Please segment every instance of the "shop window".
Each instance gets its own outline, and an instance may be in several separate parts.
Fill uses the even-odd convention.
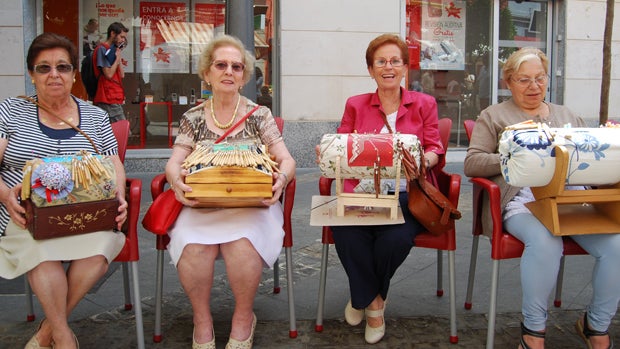
[[[55,22],[73,18],[79,18],[76,37],[81,38],[79,47],[81,56],[94,48],[98,42],[105,41],[107,28],[112,22],[122,22],[129,30],[129,43],[122,53],[124,73],[123,84],[126,96],[125,113],[132,125],[131,148],[168,148],[175,134],[180,118],[185,111],[209,98],[210,92],[197,75],[199,58],[203,48],[214,36],[225,32],[225,22],[226,0],[74,0],[79,2],[79,6],[69,6],[52,21],[49,16],[43,16],[45,22]],[[255,51],[257,58],[257,67],[261,70],[262,80],[256,91],[271,81],[269,62],[272,15],[270,0],[255,0]],[[86,93],[78,78],[78,86],[74,93],[86,100]],[[41,0],[44,6],[53,7],[53,0]],[[76,33],[74,24],[66,27]]]

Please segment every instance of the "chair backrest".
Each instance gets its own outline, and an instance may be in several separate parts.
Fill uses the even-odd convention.
[[[447,152],[450,137],[451,133],[452,121],[450,118],[441,118],[438,123],[438,127],[442,144],[445,152],[446,151]]]
[[[284,121],[282,117],[274,117],[274,119],[279,129],[280,133],[284,132],[283,131]]]
[[[468,140],[471,141],[471,138],[475,124],[475,120],[468,119],[463,121],[464,126]]]
[[[125,158],[128,142],[130,131],[130,122],[127,120],[119,120],[119,121],[112,123],[112,129],[118,144],[118,152],[120,160],[123,164]]]

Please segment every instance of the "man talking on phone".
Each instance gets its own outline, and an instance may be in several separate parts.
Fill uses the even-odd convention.
[[[93,101],[95,105],[103,109],[108,112],[111,123],[126,119],[122,106],[125,102],[125,95],[122,80],[124,77],[124,71],[122,61],[122,50],[127,44],[127,39],[128,29],[121,22],[114,22],[107,28],[107,40],[97,47],[97,67],[101,72],[98,80],[97,91]]]

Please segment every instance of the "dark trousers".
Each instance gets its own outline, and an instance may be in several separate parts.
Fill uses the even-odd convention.
[[[405,260],[414,244],[413,240],[418,233],[424,231],[423,227],[416,221],[407,208],[407,192],[401,192],[399,198],[405,223],[392,225],[358,226],[331,226],[338,256],[348,276],[349,282],[352,306],[357,309],[365,309],[379,294],[385,301],[389,289],[390,281],[397,269]]]

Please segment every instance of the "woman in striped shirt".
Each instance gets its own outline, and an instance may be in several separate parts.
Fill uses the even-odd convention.
[[[127,215],[127,203],[124,197],[125,172],[118,156],[117,145],[106,112],[71,95],[71,91],[75,78],[75,69],[78,65],[77,49],[68,38],[52,33],[44,33],[35,38],[30,47],[27,56],[28,72],[36,89],[36,95],[30,96],[40,104],[41,108],[27,100],[19,98],[9,98],[0,104],[0,203],[0,277],[12,279],[26,273],[32,289],[39,299],[45,315],[36,332],[26,345],[28,349],[47,348],[74,348],[78,347],[77,339],[68,324],[68,316],[83,297],[106,272],[109,264],[122,249],[125,239],[123,234],[111,230],[35,241],[26,228],[25,210],[19,201],[24,163],[30,159],[74,154],[81,150],[96,152],[88,139],[71,127],[70,123],[79,127],[91,138],[101,154],[110,156],[115,164],[118,198],[120,203],[116,220],[119,230]],[[71,262],[66,272],[62,261]]]

